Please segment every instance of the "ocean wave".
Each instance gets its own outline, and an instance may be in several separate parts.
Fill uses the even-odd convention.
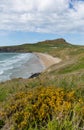
[[[39,60],[34,54],[30,53],[11,53],[13,54],[9,53],[4,53],[6,54],[2,53],[4,54],[0,54],[0,82],[3,81],[4,81],[15,78],[26,78],[30,77],[33,73],[42,72],[43,68],[43,67],[40,62]]]
[[[0,57],[0,77],[1,75],[0,79],[1,79],[5,78],[6,80],[6,76],[8,78],[10,74],[12,74],[14,72],[14,68],[15,69],[19,70],[19,67],[23,66],[21,65],[23,64],[29,60],[32,55],[33,54],[27,53],[22,53],[24,54],[16,53],[18,54],[14,53],[10,54],[12,53],[4,53],[2,54],[1,52]]]
[[[0,70],[0,75],[2,75],[4,71]]]

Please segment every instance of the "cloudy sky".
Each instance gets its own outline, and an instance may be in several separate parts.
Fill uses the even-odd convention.
[[[0,46],[9,45],[13,45],[25,43],[34,43],[42,40],[51,39],[64,38],[69,42],[75,44],[79,44],[84,45],[84,0],[0,0]]]

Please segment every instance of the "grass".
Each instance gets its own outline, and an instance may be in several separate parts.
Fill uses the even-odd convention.
[[[64,68],[57,73],[62,74],[63,74],[76,71],[79,70],[84,69],[84,63],[74,63],[76,64],[69,65]]]

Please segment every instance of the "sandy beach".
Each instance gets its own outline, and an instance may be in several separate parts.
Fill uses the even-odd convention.
[[[41,63],[45,66],[45,69],[51,66],[52,65],[56,64],[62,61],[61,60],[61,59],[57,57],[54,57],[50,55],[42,53],[34,53],[39,59]]]

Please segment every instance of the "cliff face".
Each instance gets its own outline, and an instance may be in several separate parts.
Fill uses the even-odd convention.
[[[16,49],[9,47],[1,47],[0,50],[0,52],[12,52],[16,51]]]
[[[12,46],[8,47],[0,47],[0,52],[27,52],[23,50],[25,49],[23,48],[21,48],[20,46],[16,46],[10,47]]]

